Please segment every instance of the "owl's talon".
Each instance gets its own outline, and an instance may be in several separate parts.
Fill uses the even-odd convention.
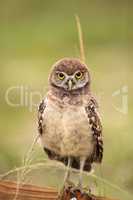
[[[72,193],[78,192],[83,193],[83,191],[81,190],[82,189],[76,186],[74,187],[72,187],[71,190]]]
[[[69,188],[67,189],[69,189],[73,187],[75,187],[75,185],[72,181],[68,180],[66,180],[65,183],[64,183],[62,188],[65,189]]]

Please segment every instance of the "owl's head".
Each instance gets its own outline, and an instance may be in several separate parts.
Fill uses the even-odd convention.
[[[67,58],[65,58],[60,60],[53,65],[52,71],[50,75],[49,81],[50,85],[55,87],[58,88],[62,88],[63,90],[71,92],[71,91],[78,90],[90,85],[90,75],[86,65],[83,63],[78,59],[72,58],[73,59]]]

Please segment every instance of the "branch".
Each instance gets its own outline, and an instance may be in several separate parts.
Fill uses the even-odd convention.
[[[59,199],[58,197],[58,193],[56,189],[47,187],[42,187],[30,185],[24,184],[26,185],[20,185],[19,187],[19,191],[17,196],[15,199],[17,188],[17,183],[12,182],[8,181],[0,181],[0,200],[21,200],[55,200]],[[90,198],[88,195],[80,195],[82,194],[78,191],[75,192],[75,198],[76,196],[77,200],[116,200],[103,197],[97,197],[92,195]],[[61,199],[64,200],[68,200],[72,199],[71,193],[69,189],[68,189],[64,191]]]

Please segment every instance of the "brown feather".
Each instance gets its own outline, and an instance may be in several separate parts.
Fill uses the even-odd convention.
[[[98,115],[97,107],[97,103],[95,99],[93,98],[92,98],[89,103],[87,107],[85,108],[86,110],[86,112],[88,116],[89,122],[93,135],[94,139],[95,139],[96,143],[93,154],[92,162],[97,162],[101,163],[103,156],[103,148],[102,131],[102,127],[99,116]]]
[[[78,59],[74,58],[64,58],[60,60],[53,65],[53,69],[52,70],[58,71],[62,71],[68,74],[69,75],[71,75],[78,70],[82,71],[83,72],[87,71],[88,70],[86,64],[85,64]]]

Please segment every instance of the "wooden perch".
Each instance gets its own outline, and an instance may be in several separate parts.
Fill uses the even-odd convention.
[[[0,181],[0,200],[58,200],[58,193],[56,189],[52,188],[45,187],[41,187],[30,185],[20,185],[17,197],[15,199],[15,195],[17,190],[17,184],[13,182],[7,181]],[[82,194],[78,191],[76,191],[75,194],[75,200],[77,199],[78,200],[116,200],[103,197],[97,197],[92,195],[92,197],[90,197],[87,195],[80,195]],[[64,191],[62,200],[72,200],[72,198],[74,199],[71,195],[69,189],[68,189]]]

